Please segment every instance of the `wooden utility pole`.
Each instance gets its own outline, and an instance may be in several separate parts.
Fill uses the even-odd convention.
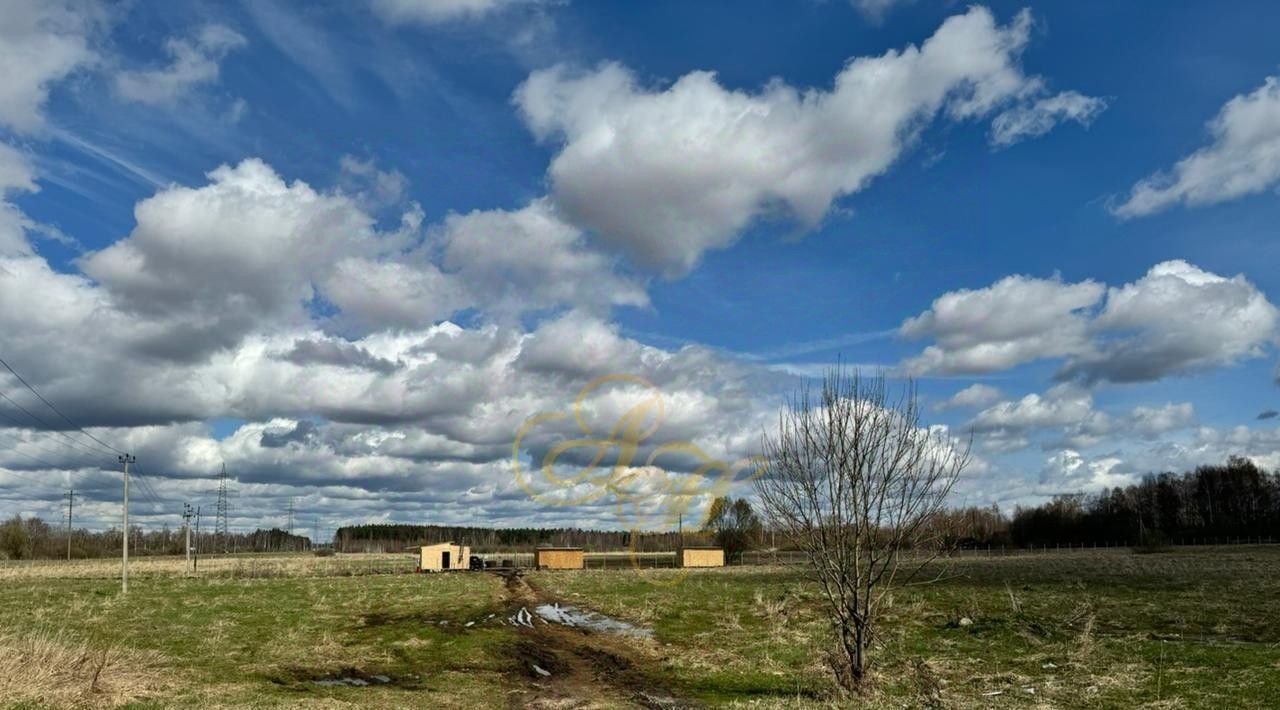
[[[70,561],[71,557],[72,523],[73,517],[73,508],[74,490],[70,488],[67,495],[68,503],[67,530],[67,560]]]
[[[128,542],[129,534],[128,511],[128,465],[137,461],[135,456],[127,454],[118,455],[118,460],[123,466],[123,509],[122,562],[122,593],[128,593]]]
[[[197,506],[195,515],[196,519],[196,540],[192,568],[193,573],[198,571],[198,556],[199,552],[198,548],[199,542],[200,509],[200,506]]]

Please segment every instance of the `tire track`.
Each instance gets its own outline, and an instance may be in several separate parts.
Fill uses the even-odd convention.
[[[528,611],[538,605],[559,601],[532,587],[517,570],[498,573],[503,577],[507,599],[519,638],[511,653],[513,667],[510,672],[514,687],[509,693],[509,708],[556,708],[561,710],[595,708],[642,708],[654,710],[671,710],[700,707],[675,696],[659,670],[661,660],[650,645],[627,638],[549,623]]]

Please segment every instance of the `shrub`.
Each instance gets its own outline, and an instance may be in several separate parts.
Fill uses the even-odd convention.
[[[25,525],[19,516],[16,515],[0,526],[0,553],[9,559],[30,559],[32,555],[32,542]]]
[[[1168,552],[1173,548],[1165,535],[1162,532],[1158,531],[1147,531],[1140,535],[1137,543],[1131,550],[1137,554],[1150,554]]]

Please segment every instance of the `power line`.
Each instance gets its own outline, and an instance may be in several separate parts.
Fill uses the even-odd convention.
[[[146,474],[135,468],[134,473],[139,483],[145,494],[152,498],[152,502],[162,504],[163,502],[156,493],[150,482],[154,478],[148,474]]]
[[[37,474],[32,471],[17,470],[6,468],[6,472],[13,475],[27,477],[29,480],[36,481],[43,484],[48,482],[46,478],[36,478]],[[53,470],[61,470],[60,468],[31,455],[23,452],[14,450],[13,452],[31,459]]]
[[[75,422],[38,391],[5,360],[0,357],[0,363],[29,391],[40,401],[73,429],[104,449],[99,451],[87,445],[28,409],[0,390],[0,397],[43,426],[45,430],[90,453],[95,457],[101,456],[106,452],[118,453],[122,463],[128,460],[131,464],[135,459],[87,431]],[[158,505],[162,504],[149,482],[143,477],[139,479],[142,492]],[[55,470],[67,470],[62,467],[54,466],[48,462],[14,448],[14,452],[32,459]],[[125,474],[125,529],[123,533],[127,544],[128,531],[127,520],[127,464]],[[18,424],[17,420],[1,412],[8,421]],[[70,498],[69,500],[69,526],[70,524]],[[124,572],[127,576],[127,565]]]
[[[72,428],[108,451],[128,458],[126,453],[109,444],[85,430],[41,394],[28,382],[4,359],[0,357],[0,362],[21,384]],[[51,433],[61,436],[68,441],[96,456],[102,456],[105,452],[88,446],[51,424],[43,418],[35,414],[14,400],[1,390],[0,397],[4,399],[42,425]],[[148,501],[162,508],[163,502],[146,474],[137,469],[138,481],[142,492]],[[16,424],[16,420],[0,411],[1,416]],[[39,461],[50,468],[59,469],[47,462]]]
[[[27,445],[59,458],[65,453],[54,449],[47,448],[47,446],[41,445],[40,441],[24,439],[10,431],[0,431],[0,434],[7,434],[14,445],[13,452],[19,454],[26,455],[27,458],[32,458],[30,454],[25,454],[17,449],[17,446]],[[95,468],[100,469],[105,468],[102,464],[91,458],[81,462],[72,462],[72,466],[77,469],[76,476],[83,468]],[[56,466],[48,462],[40,461],[51,468],[61,469],[59,471],[67,471],[68,475],[73,475],[66,463],[61,466]],[[57,441],[77,457],[83,457],[84,454],[73,449],[64,441]],[[17,420],[1,411],[0,416],[17,424]],[[31,429],[19,425],[20,429],[28,431],[36,431],[38,435],[38,430]]]
[[[29,390],[41,401],[70,425],[77,430],[94,441],[117,454],[124,455],[126,453],[104,442],[86,431],[59,410],[36,390],[2,358],[0,358],[0,363],[11,373]]]
[[[43,427],[45,432],[61,437],[59,443],[63,446],[74,445],[96,458],[109,452],[130,458],[130,463],[136,463],[136,459],[85,430],[39,392],[6,361],[0,357],[0,364],[7,370],[30,392],[69,426],[102,448],[93,448],[31,411],[1,390],[0,397],[11,404]],[[164,507],[164,502],[152,482],[152,477],[135,465],[134,474],[140,491],[148,502],[158,507]],[[31,459],[52,470],[61,470],[71,474],[65,467],[55,465],[45,460],[14,448],[13,452]],[[227,533],[225,490],[220,495],[221,530],[224,540]],[[21,428],[38,431],[1,411],[0,416]],[[26,442],[15,436],[14,440],[20,443],[28,443],[47,453],[55,453],[33,442]],[[88,467],[75,462],[82,469]]]
[[[150,481],[155,477],[142,471],[135,463],[134,473],[137,477],[144,495],[153,503],[158,506],[164,507],[164,502],[155,491]]]
[[[49,433],[61,436],[77,446],[96,455],[110,455],[103,451],[95,449],[74,438],[24,407],[10,397],[4,392],[0,390],[0,398],[4,399],[42,425]],[[5,416],[10,422],[18,423],[13,418]]]
[[[37,463],[48,467],[54,471],[65,471],[65,468],[50,463],[41,458],[18,449],[9,449],[9,452],[17,454],[21,457],[26,457]],[[5,471],[12,473],[18,473],[19,476],[23,473],[34,473],[31,471],[15,471],[11,468],[5,468]]]

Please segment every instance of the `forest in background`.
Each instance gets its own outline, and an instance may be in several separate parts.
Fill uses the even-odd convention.
[[[73,528],[69,546],[66,526],[48,523],[37,517],[21,518],[16,516],[0,524],[0,559],[77,559],[116,556],[121,555],[122,537],[118,527],[100,532]],[[305,536],[293,535],[282,529],[257,529],[248,533],[229,532],[224,536],[202,530],[191,535],[192,547],[200,554],[287,552],[312,549],[312,541]],[[180,555],[184,553],[185,533],[181,527],[174,529],[167,526],[150,530],[131,524],[129,551],[131,556]]]
[[[1016,507],[1010,515],[995,506],[951,509],[936,523],[943,527],[948,548],[1076,546],[1116,546],[1157,547],[1170,544],[1209,544],[1263,540],[1280,541],[1280,473],[1268,472],[1243,457],[1232,457],[1225,464],[1201,466],[1190,472],[1152,474],[1133,485],[1087,494],[1059,495],[1040,505]],[[719,500],[707,529],[640,533],[570,528],[496,528],[418,524],[370,524],[339,527],[330,540],[317,541],[315,546],[342,552],[398,552],[420,545],[450,541],[471,546],[474,552],[529,552],[540,546],[571,546],[593,551],[635,550],[642,552],[672,551],[679,546],[722,545],[734,556],[748,549],[789,549],[788,541],[771,533],[744,501]],[[0,525],[0,559],[55,559],[67,557],[67,528],[35,518],[12,518]],[[202,530],[192,541],[201,553],[302,551],[313,549],[313,540],[278,529],[220,535]],[[130,526],[130,555],[182,555],[184,531],[166,526],[151,530]],[[71,558],[114,556],[121,552],[120,529],[97,531],[78,529],[71,532]]]
[[[1268,472],[1243,457],[1230,457],[1225,464],[1202,466],[1182,474],[1170,472],[1148,475],[1134,485],[1113,488],[1093,494],[1061,494],[1040,505],[1017,507],[1010,516],[995,508],[973,508],[951,511],[944,523],[953,532],[952,542],[961,547],[1036,547],[1062,545],[1156,547],[1171,544],[1213,544],[1265,540],[1280,541],[1280,473]]]
[[[486,528],[482,527],[400,524],[369,524],[339,527],[332,540],[336,552],[393,552],[418,546],[444,542],[451,542],[470,546],[473,552],[505,551],[510,552],[531,552],[541,546],[581,547],[589,551],[614,551],[631,549],[633,534],[625,531],[609,531],[572,528]],[[681,536],[678,531],[638,533],[634,535],[636,551],[650,552],[674,550]],[[684,533],[685,545],[711,545],[712,535],[687,529]]]

